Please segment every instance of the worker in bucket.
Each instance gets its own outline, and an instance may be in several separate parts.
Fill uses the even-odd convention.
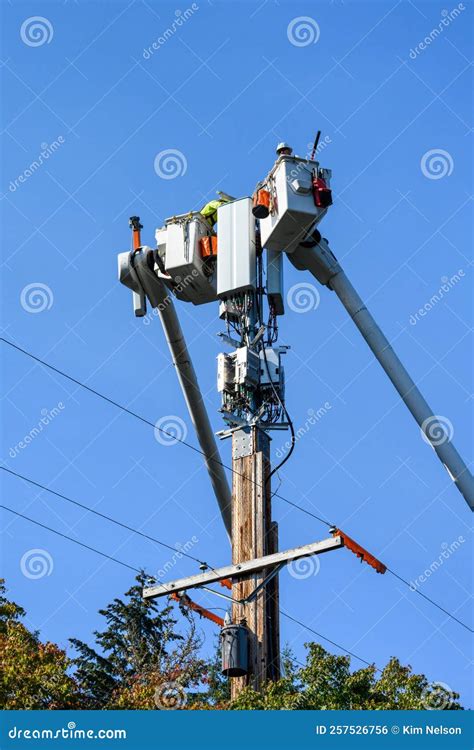
[[[201,209],[200,213],[205,219],[210,226],[212,230],[217,222],[217,211],[219,207],[227,203],[234,201],[236,199],[223,192],[218,191],[219,198],[210,201]]]

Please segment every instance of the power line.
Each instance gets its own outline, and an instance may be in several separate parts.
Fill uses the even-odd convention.
[[[139,574],[143,573],[143,571],[97,549],[54,529],[53,528],[2,504],[0,507],[5,510],[59,536],[84,548],[133,571]],[[369,666],[373,666],[364,659],[323,635],[319,633],[282,610],[283,615],[297,624],[330,643],[346,653],[361,661]]]
[[[137,413],[129,409],[118,402],[94,389],[65,372],[58,368],[50,364],[10,341],[0,336],[0,340],[22,353],[44,366],[69,380],[79,386],[109,403],[157,430],[192,449],[199,454],[204,455],[201,450],[184,440],[167,431],[151,422]]]
[[[280,613],[287,618],[315,635],[319,638],[324,640],[347,654],[360,661],[368,666],[373,666],[379,672],[383,671],[373,663],[369,662],[353,652],[324,635],[320,633],[291,615],[280,608]],[[298,663],[300,667],[306,668],[307,664],[300,663],[297,658],[292,657],[294,662]],[[259,606],[263,608],[263,604]],[[274,598],[272,594],[272,599]]]
[[[177,551],[183,556],[188,558],[201,565],[209,565],[195,557],[164,542],[123,523],[112,517],[95,510],[83,504],[36,481],[2,466],[0,468],[10,474],[54,495],[60,499],[64,500],[115,524],[164,547],[176,553]],[[394,571],[387,567],[387,571],[410,588],[410,590],[421,594],[422,597],[470,632],[474,632],[470,627],[432,599],[417,589],[413,589],[408,581],[400,576]],[[317,633],[321,637],[331,642],[329,638]],[[215,569],[211,566],[209,566],[211,570]],[[56,533],[53,529],[48,529]],[[82,545],[90,549],[87,545]],[[77,541],[72,538],[71,541]]]
[[[0,507],[15,515],[20,517],[59,536],[72,542],[107,559],[123,566],[139,574],[143,572],[137,568],[84,543],[71,537],[48,526],[27,516],[22,514],[17,511],[2,504]]]
[[[97,549],[56,530],[49,526],[27,516],[1,503],[0,508],[5,510],[57,535],[107,559],[140,574],[145,572],[137,568]],[[369,662],[350,651],[334,641],[319,633],[287,613],[282,611],[283,615],[297,624],[330,643],[346,653],[361,661],[369,666],[373,666]],[[155,580],[152,576],[148,576],[151,580]]]
[[[107,396],[81,382],[77,379],[43,360],[1,336],[0,340],[27,356],[69,380],[100,398],[166,435],[173,438],[177,442],[181,443],[201,455],[205,455],[201,450],[184,440],[156,425],[142,416],[124,406]],[[388,571],[406,585],[412,592],[417,593],[449,617],[461,625],[470,632],[474,632],[470,627],[461,621],[454,615],[418,589],[413,589],[407,581],[392,570],[387,568]],[[292,501],[277,493],[272,493],[272,496],[280,499],[304,513],[314,518],[330,528],[334,526],[326,520],[318,516],[302,506]],[[242,477],[256,486],[263,489],[262,485],[251,478],[239,472],[217,459],[212,459],[216,463],[235,474]]]
[[[1,336],[0,340],[13,348],[60,375],[119,409],[143,422],[176,441],[184,445],[200,455],[206,457],[203,451],[185,440],[158,426],[144,417],[124,406],[118,402],[94,389],[60,369],[52,365],[26,350]],[[273,492],[272,496],[280,499],[319,521],[329,527],[334,525],[301,506],[291,501],[279,494]],[[216,458],[213,458],[212,461],[233,473],[245,479],[261,489],[265,489],[262,485],[249,477],[237,471]]]
[[[371,663],[361,657],[320,633],[296,618],[281,610],[281,614],[287,618],[318,637],[321,638],[339,649],[345,653],[371,667],[373,666],[377,671],[381,672],[382,670],[373,663]]]
[[[190,559],[201,565],[205,563],[197,558],[158,539],[128,525],[112,517],[98,511],[73,499],[21,474],[17,473],[6,467],[2,466],[0,468],[8,473],[33,485],[54,495],[58,498],[66,501],[115,524],[155,543],[161,546]]]
[[[139,574],[145,572],[97,549],[71,537],[12,509],[2,504],[0,507],[15,515],[78,545],[107,559],[131,570]],[[383,671],[373,663],[371,663],[354,652],[312,628],[283,610],[281,610],[281,614],[285,617],[309,632],[326,641],[343,652],[360,661],[370,667],[374,667],[379,672]],[[457,621],[469,630],[470,629],[459,620]],[[153,580],[152,576],[148,577]]]
[[[428,601],[436,607],[443,612],[449,617],[454,620],[461,625],[470,632],[474,634],[474,630],[460,620],[454,615],[437,603],[432,599],[418,589],[413,589],[409,582],[394,571],[387,567],[387,571],[410,588],[410,590],[421,595],[424,599]]]

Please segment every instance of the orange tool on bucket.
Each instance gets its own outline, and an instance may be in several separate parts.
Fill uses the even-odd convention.
[[[217,237],[213,235],[207,236],[201,238],[199,242],[201,257],[204,259],[210,257],[216,257],[218,250]]]
[[[268,217],[270,210],[270,194],[268,190],[262,188],[255,191],[253,198],[253,205],[252,212],[255,217],[260,219]]]
[[[132,230],[132,246],[134,251],[138,250],[141,246],[141,230],[143,227],[140,222],[140,217],[136,216],[132,216],[129,220],[129,225]]]

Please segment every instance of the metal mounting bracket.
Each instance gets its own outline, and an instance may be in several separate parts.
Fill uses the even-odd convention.
[[[243,605],[250,603],[257,595],[261,589],[265,587],[281,570],[287,564],[283,562],[274,568],[264,579],[251,593],[249,596],[241,599],[236,599],[231,596],[222,593],[206,586],[201,586],[202,589],[208,592],[223,598],[233,603]]]
[[[253,439],[252,438],[252,432],[251,428],[242,428],[235,431],[233,435],[232,446],[232,456],[233,460],[245,457],[252,454]]]
[[[248,456],[257,451],[267,450],[268,446],[269,437],[263,430],[259,429],[254,430],[250,427],[245,427],[234,432],[232,444],[232,455],[233,459],[242,458]]]

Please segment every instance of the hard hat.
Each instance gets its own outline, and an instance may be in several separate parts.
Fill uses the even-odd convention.
[[[284,142],[281,142],[277,145],[276,152],[278,156],[282,151],[287,150],[288,150],[291,154],[293,150],[292,148],[288,143]]]

